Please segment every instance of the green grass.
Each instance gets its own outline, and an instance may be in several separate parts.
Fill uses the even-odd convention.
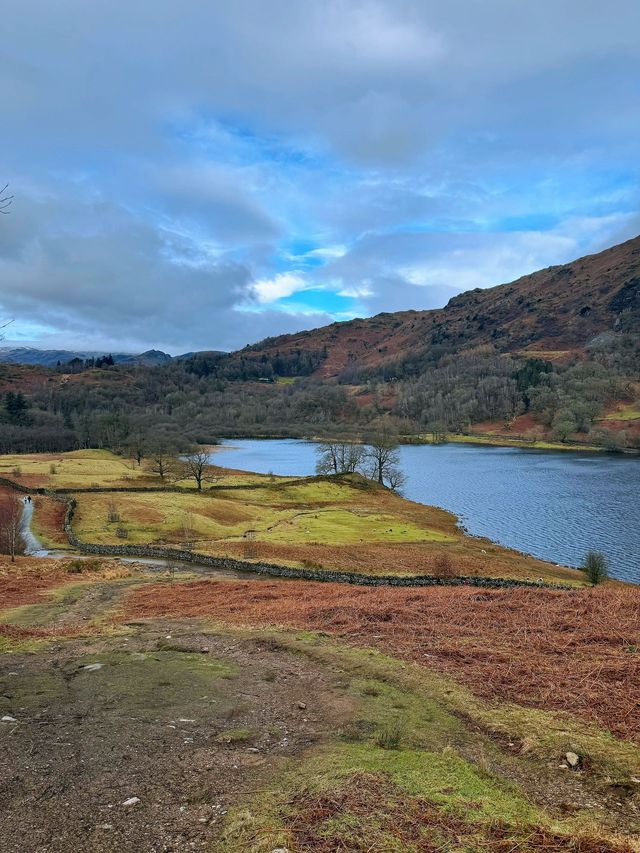
[[[16,675],[0,678],[0,712],[8,713],[19,708],[32,711],[68,697],[69,705],[86,696],[112,707],[113,714],[125,718],[133,712],[145,712],[154,718],[159,711],[187,705],[190,712],[205,708],[214,700],[219,704],[228,701],[230,707],[234,706],[226,681],[237,673],[237,669],[231,664],[208,655],[157,650],[144,653],[133,653],[103,649],[91,655],[82,655],[59,669],[48,667],[37,673],[16,671]],[[97,663],[102,665],[99,669],[93,670],[85,668]],[[196,697],[207,696],[207,701]]]
[[[148,473],[128,459],[116,455],[106,450],[80,450],[67,453],[6,455],[0,457],[0,475],[31,484],[54,488],[71,487],[83,487],[117,485],[140,485],[139,481],[148,478]],[[13,471],[20,469],[21,475],[16,478]]]
[[[119,544],[126,542],[134,544],[153,543],[163,541],[178,544],[185,539],[185,527],[193,530],[196,540],[223,542],[242,540],[248,530],[252,530],[257,541],[293,544],[324,543],[343,545],[365,542],[453,542],[455,537],[388,512],[377,512],[362,501],[359,489],[322,481],[269,489],[247,489],[211,494],[152,493],[148,494],[84,494],[78,496],[74,527],[78,536],[88,542]],[[121,521],[109,522],[109,506],[112,502],[116,508]],[[118,537],[118,528],[125,528],[128,534],[125,540]],[[196,550],[202,550],[202,542],[196,541]]]
[[[225,729],[216,736],[216,742],[232,745],[239,743],[244,743],[252,740],[256,736],[256,732],[254,730],[245,728],[236,728],[232,729]]]
[[[640,419],[640,407],[637,403],[622,406],[617,410],[607,415],[603,420],[612,420],[631,421]]]
[[[0,655],[6,654],[27,653],[33,653],[41,650],[47,646],[50,642],[48,639],[15,637],[0,634]]]
[[[428,541],[451,542],[455,539],[437,531],[423,528],[394,516],[374,513],[366,514],[346,509],[321,509],[297,514],[280,522],[258,536],[265,541],[279,541],[291,543],[326,542],[338,545],[351,544],[362,542],[424,542]]]
[[[538,826],[568,834],[602,829],[588,810],[576,809],[571,816],[561,819],[537,805],[511,778],[539,779],[542,790],[549,782],[549,766],[556,766],[568,748],[589,756],[592,777],[589,784],[606,788],[615,780],[627,784],[639,767],[640,751],[633,744],[618,742],[605,732],[564,715],[480,701],[450,679],[366,649],[347,648],[312,633],[269,634],[270,641],[319,661],[339,674],[341,684],[356,706],[355,716],[322,746],[315,749],[300,763],[290,762],[283,777],[266,792],[233,808],[226,825],[225,850],[267,853],[275,848],[293,844],[289,828],[296,815],[296,800],[336,792],[364,772],[378,776],[408,795],[425,798],[440,811],[467,822],[471,835],[481,826],[490,827],[498,823],[512,827],[514,841],[527,835],[528,827]],[[317,831],[331,837],[337,833],[348,851],[348,839],[366,839],[370,850],[381,851],[406,850],[388,829],[381,829],[375,812],[354,814],[347,812],[327,819]],[[505,751],[499,743],[527,744],[522,750]],[[480,840],[463,850],[485,849]],[[265,636],[265,632],[244,632],[244,636]],[[618,829],[614,820],[609,822],[609,830]],[[498,740],[488,736],[490,730],[500,736]]]
[[[469,444],[496,446],[506,446],[521,447],[527,449],[560,451],[558,450],[570,451],[587,451],[592,452],[601,451],[604,449],[593,445],[570,443],[572,442],[563,443],[544,440],[530,441],[525,438],[505,438],[493,436],[450,434],[447,440],[451,442]]]

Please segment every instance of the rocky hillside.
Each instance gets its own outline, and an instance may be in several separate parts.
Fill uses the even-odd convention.
[[[542,351],[551,359],[559,357],[564,353],[582,349],[594,336],[609,330],[640,333],[640,236],[595,255],[587,256],[565,265],[549,267],[511,282],[488,289],[476,289],[457,295],[442,309],[426,311],[407,311],[333,324],[316,330],[268,339],[237,354],[241,357],[287,355],[300,351],[322,353],[323,359],[316,373],[326,377],[338,375],[348,367],[374,368],[445,351],[457,352],[489,345],[501,352]]]

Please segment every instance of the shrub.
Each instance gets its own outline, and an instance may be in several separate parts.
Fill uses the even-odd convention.
[[[127,528],[120,526],[115,531],[117,537],[121,539],[127,539],[129,534]]]
[[[589,551],[586,555],[581,568],[585,573],[588,579],[594,586],[600,584],[608,578],[608,563],[604,554],[599,551]]]
[[[121,521],[117,506],[114,501],[109,501],[107,508],[107,517],[109,523],[116,523]]]
[[[401,743],[403,734],[403,725],[398,721],[394,721],[380,730],[376,738],[376,744],[383,749],[398,749]]]
[[[445,553],[437,554],[434,564],[434,575],[438,577],[452,577],[454,573],[453,567],[449,555]]]
[[[69,562],[67,565],[66,571],[71,574],[79,574],[85,572],[99,571],[102,567],[102,562],[98,559],[86,559],[78,558]]]

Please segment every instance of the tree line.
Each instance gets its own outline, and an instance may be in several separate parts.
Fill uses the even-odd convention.
[[[382,418],[400,436],[429,432],[443,440],[449,432],[467,432],[474,424],[497,420],[508,431],[515,417],[528,413],[560,442],[573,436],[614,449],[634,442],[633,434],[614,433],[597,422],[608,405],[637,397],[637,378],[640,374],[640,344],[630,336],[607,334],[594,339],[586,353],[559,364],[544,359],[502,354],[488,347],[459,354],[441,353],[423,373],[404,375],[401,363],[392,368],[396,374],[388,378],[389,366],[355,384],[300,374],[287,384],[232,378],[231,359],[219,360],[213,353],[210,367],[200,369],[209,356],[155,366],[117,365],[91,370],[63,383],[52,379],[29,388],[10,383],[5,369],[5,393],[0,395],[0,452],[49,452],[96,446],[127,453],[142,442],[185,450],[194,444],[214,443],[218,436],[239,437],[246,436],[359,438],[376,431]],[[299,356],[280,369],[300,369]]]

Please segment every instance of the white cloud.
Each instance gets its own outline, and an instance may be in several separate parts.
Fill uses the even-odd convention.
[[[126,339],[142,347],[235,347],[264,335],[330,319],[327,313],[284,314],[276,302],[314,286],[355,298],[367,312],[436,306],[460,288],[488,285],[601,248],[638,230],[640,138],[637,132],[637,90],[640,77],[640,5],[634,0],[567,0],[551,5],[469,0],[223,0],[208,4],[196,0],[87,3],[83,0],[26,0],[5,4],[2,27],[7,36],[0,93],[3,151],[1,182],[10,181],[15,198],[11,216],[0,221],[0,306],[24,328],[54,327],[63,339]],[[312,247],[297,255],[290,246]]]
[[[294,272],[288,273],[280,273],[269,279],[262,279],[254,281],[252,285],[252,290],[260,304],[267,304],[292,295],[297,292],[305,290],[309,286],[306,280],[301,274]]]

